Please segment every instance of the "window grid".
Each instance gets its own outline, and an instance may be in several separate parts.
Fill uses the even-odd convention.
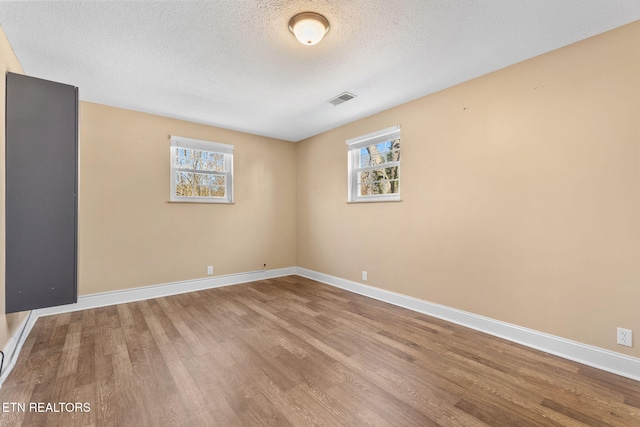
[[[210,203],[231,203],[233,199],[232,175],[233,167],[233,146],[178,137],[171,137],[171,190],[170,201]]]
[[[390,128],[347,141],[349,152],[349,168],[348,173],[349,187],[348,202],[383,201],[395,201],[400,200],[400,157],[401,151],[399,126]]]

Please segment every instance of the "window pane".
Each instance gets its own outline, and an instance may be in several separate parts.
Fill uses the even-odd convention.
[[[365,147],[359,149],[359,168],[363,167],[383,164],[389,162],[395,162],[400,160],[400,141],[398,138],[397,140],[389,141],[372,145]]]
[[[392,167],[359,172],[358,177],[358,183],[359,189],[358,194],[361,196],[387,194],[395,194],[399,192],[399,168],[396,166]]]
[[[176,196],[181,197],[225,197],[226,193],[225,176],[176,171]]]
[[[359,189],[358,194],[362,196],[369,196],[379,194],[394,194],[400,192],[400,185],[398,173],[398,166],[394,166],[389,168],[371,170],[358,173],[358,185]]]
[[[392,167],[363,171],[359,172],[358,179],[358,183],[363,183],[376,181],[387,180],[394,180],[399,179],[399,166],[394,166]]]
[[[382,195],[395,194],[399,193],[399,180],[394,180],[390,181],[380,181],[360,184],[358,192],[359,196],[369,196]]]
[[[213,152],[175,147],[175,162],[174,167],[181,169],[190,169],[206,171],[225,172],[224,154],[222,153]]]

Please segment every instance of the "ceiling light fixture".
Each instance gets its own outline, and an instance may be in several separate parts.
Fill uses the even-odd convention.
[[[321,41],[324,36],[329,30],[330,26],[328,20],[323,16],[317,13],[311,12],[303,12],[292,17],[289,22],[289,29],[300,42],[305,45],[314,45]]]

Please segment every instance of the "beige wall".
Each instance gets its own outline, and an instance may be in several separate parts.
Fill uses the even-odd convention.
[[[297,148],[297,258],[299,266],[360,282],[361,269],[369,272],[367,284],[638,357],[640,346],[629,349],[615,344],[617,325],[640,332],[640,60],[638,51],[640,21],[358,121],[301,142]],[[345,140],[397,124],[402,125],[402,202],[380,204],[347,204],[347,158]]]
[[[79,295],[206,277],[206,265],[213,265],[215,276],[261,269],[265,262],[270,269],[295,266],[295,144],[132,111],[83,102],[80,108],[80,188],[79,211]],[[169,203],[169,134],[235,145],[234,166],[234,187],[235,205],[213,204]]]
[[[7,315],[4,314],[5,304],[5,193],[5,93],[6,87],[4,81],[4,77],[7,71],[23,74],[23,70],[10,45],[1,27],[0,30],[0,74],[3,78],[0,84],[0,207],[0,315],[0,349],[5,349],[7,344],[17,329],[20,324],[26,317],[27,313],[18,313]]]

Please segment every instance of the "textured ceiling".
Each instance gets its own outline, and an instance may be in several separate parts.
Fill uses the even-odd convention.
[[[640,0],[326,0],[306,1],[284,0],[220,0],[216,1],[109,2],[93,1],[0,2],[0,22],[27,75],[78,85],[83,100],[293,141],[299,140],[613,28],[640,19]],[[321,13],[329,19],[332,28],[323,41],[315,46],[303,46],[288,32],[287,21],[296,13],[309,10]],[[358,97],[335,108],[325,101],[347,90]]]

